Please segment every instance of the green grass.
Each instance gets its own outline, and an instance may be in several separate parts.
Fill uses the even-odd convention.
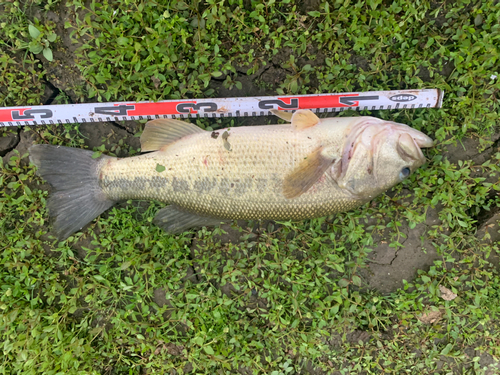
[[[215,96],[210,79],[217,78],[238,97],[247,77],[263,67],[285,71],[284,82],[254,82],[281,94],[356,91],[416,88],[440,88],[446,91],[443,109],[375,112],[376,116],[408,124],[435,137],[438,146],[426,153],[430,162],[395,189],[395,195],[384,195],[353,212],[304,222],[273,224],[257,236],[240,227],[242,239],[234,244],[220,242],[220,229],[192,231],[180,236],[167,236],[150,222],[160,205],[148,202],[123,204],[100,216],[87,230],[59,243],[47,236],[49,225],[45,204],[47,193],[23,154],[3,159],[0,177],[0,346],[0,374],[141,374],[148,373],[247,374],[305,374],[317,367],[327,373],[451,373],[484,374],[486,363],[500,358],[499,318],[500,274],[489,262],[498,252],[498,244],[479,241],[476,237],[478,214],[499,207],[499,155],[494,148],[491,160],[479,165],[471,160],[452,164],[443,156],[448,146],[469,136],[475,137],[483,150],[489,148],[499,120],[499,77],[500,35],[500,4],[494,1],[433,3],[426,1],[332,1],[311,9],[293,1],[119,2],[71,2],[0,2],[0,106],[40,104],[49,70],[57,66],[63,36],[70,35],[78,47],[73,56],[83,81],[69,86],[78,101],[136,100]],[[438,207],[439,223],[426,226],[425,237],[430,239],[441,257],[430,269],[421,270],[399,290],[386,295],[367,289],[363,276],[380,232],[389,231],[389,244],[397,248],[405,238],[401,226],[413,228],[425,222],[428,211]],[[77,125],[23,128],[20,135],[40,135],[39,141],[81,147],[86,143]],[[57,30],[46,12],[60,13],[68,5],[65,27],[54,42],[51,32]],[[419,320],[423,313],[440,309],[440,319],[429,325]],[[459,295],[453,301],[443,301],[438,291],[441,284]],[[196,120],[203,127],[222,127],[230,120]],[[96,152],[115,153],[124,144],[104,144]],[[51,63],[44,54],[33,56],[41,44],[55,54]],[[368,332],[359,341],[353,331]]]

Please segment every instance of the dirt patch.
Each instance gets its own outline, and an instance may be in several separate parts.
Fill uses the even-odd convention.
[[[500,213],[497,209],[496,212],[486,221],[480,226],[476,234],[476,238],[479,240],[479,244],[482,244],[490,246],[500,241]],[[485,255],[486,259],[491,263],[491,265],[497,269],[500,269],[500,257],[499,253],[495,251],[491,251],[488,256]]]
[[[158,288],[154,290],[154,292],[153,301],[161,308],[162,308],[166,305],[166,310],[163,314],[163,318],[166,320],[170,319],[171,315],[174,310],[174,308],[172,304],[169,299],[166,298],[167,292],[164,288]]]
[[[407,222],[403,222],[399,230],[406,238],[402,237],[398,240],[404,246],[401,248],[390,247],[391,240],[383,234],[375,240],[376,246],[368,256],[369,262],[368,269],[360,271],[360,273],[369,288],[377,290],[383,293],[391,293],[403,287],[403,280],[410,282],[416,277],[418,270],[428,270],[439,257],[431,240],[426,235],[428,228],[439,223],[438,214],[437,209],[429,209],[427,212],[427,220],[425,224],[420,224],[411,230]]]
[[[18,139],[16,146],[4,154],[3,157],[4,164],[8,163],[11,157],[16,156],[22,157],[28,153],[28,148],[38,140],[39,138],[38,134],[28,127],[23,127],[20,131],[16,140]],[[21,166],[29,164],[29,160],[26,156],[25,158],[21,159]]]
[[[53,62],[49,62],[40,54],[37,56],[46,71],[46,80],[49,82],[52,89],[57,88],[57,90],[64,92],[71,100],[74,103],[82,101],[81,88],[86,82],[76,64],[75,52],[85,41],[85,37],[77,43],[71,38],[70,33],[65,28],[65,22],[75,23],[75,19],[74,14],[70,13],[70,9],[65,4],[61,3],[57,11],[46,11],[34,6],[30,8],[30,17],[34,17],[53,22],[56,26],[54,32],[60,37],[51,46],[53,54]]]
[[[242,87],[239,90],[236,86],[226,87],[224,83],[226,76],[222,76],[220,79],[212,80],[209,85],[209,88],[216,90],[214,96],[219,97],[241,97],[264,96],[276,95],[275,87],[283,81],[286,77],[282,69],[277,69],[272,65],[263,65],[254,73],[249,75],[247,74],[248,66],[244,66],[236,67],[237,74],[233,80],[241,82]]]
[[[90,236],[86,233],[84,235],[80,237],[78,241],[74,244],[73,243],[72,248],[76,251],[76,255],[80,260],[84,260],[87,256],[93,254],[93,250],[97,248],[97,246],[96,245],[92,243],[93,239],[94,238]],[[88,225],[81,230],[84,232],[86,232],[86,228],[88,228]]]
[[[306,13],[310,11],[319,11],[321,2],[320,0],[308,0],[300,2],[299,10],[300,8],[301,13]]]
[[[490,137],[482,142],[476,137],[465,137],[453,144],[445,146],[442,153],[444,157],[454,164],[458,164],[459,161],[465,161],[469,160],[473,161],[476,165],[480,165],[490,159],[494,154],[500,150],[498,142],[500,138],[500,132],[497,132]]]
[[[132,133],[125,128],[115,123],[94,122],[96,123],[86,123],[80,124],[78,131],[83,135],[85,141],[85,145],[91,150],[99,147],[104,144],[108,150],[112,150],[119,157],[124,157],[129,155],[129,150],[132,149],[136,150],[140,149],[140,139],[134,136],[134,133]],[[120,144],[120,141],[122,146],[118,149],[112,147]],[[130,130],[138,130],[133,128]]]

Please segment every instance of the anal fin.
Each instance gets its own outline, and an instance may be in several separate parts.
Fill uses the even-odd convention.
[[[171,234],[181,233],[195,227],[208,226],[213,226],[218,225],[225,221],[224,219],[218,219],[210,217],[206,217],[187,212],[180,209],[174,205],[170,205],[158,211],[154,218],[153,223],[167,232]]]

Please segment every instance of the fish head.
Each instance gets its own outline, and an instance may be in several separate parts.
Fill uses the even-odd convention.
[[[347,190],[358,199],[367,201],[384,192],[405,179],[427,161],[420,148],[433,147],[433,140],[421,132],[403,124],[368,117],[364,118],[348,129],[341,160],[338,164],[333,167],[333,173],[338,185]]]

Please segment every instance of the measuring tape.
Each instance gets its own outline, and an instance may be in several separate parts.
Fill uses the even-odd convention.
[[[422,89],[417,90],[377,91],[358,93],[328,94],[320,94],[289,96],[218,98],[175,100],[168,100],[156,102],[127,102],[93,103],[16,107],[8,107],[0,108],[0,126],[40,125],[51,124],[98,122],[109,121],[121,121],[166,118],[259,116],[272,115],[270,109],[286,110],[309,109],[317,113],[332,112],[339,112],[347,109],[356,110],[363,110],[437,108],[442,107],[443,91],[438,89]]]

